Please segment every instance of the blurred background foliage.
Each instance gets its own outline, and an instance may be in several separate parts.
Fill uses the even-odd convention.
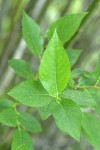
[[[33,72],[37,71],[39,64],[39,60],[35,57],[28,51],[25,43],[22,37],[21,26],[22,15],[24,10],[40,25],[43,35],[44,35],[49,24],[54,21],[58,18],[67,14],[84,12],[85,11],[89,12],[88,14],[81,24],[79,29],[69,42],[65,44],[65,48],[72,49],[82,49],[83,51],[80,57],[74,67],[80,67],[87,70],[92,71],[95,66],[97,60],[98,52],[100,48],[100,0],[0,0],[0,97],[5,97],[5,93],[9,90],[15,85],[22,81],[23,79],[17,76],[14,72],[8,65],[8,60],[12,58],[24,59],[29,62]],[[94,149],[87,143],[83,137],[81,137],[81,141],[82,142],[78,143],[69,137],[60,132],[56,127],[51,117],[44,122],[40,121],[43,126],[44,131],[37,135],[32,135],[34,144],[36,150],[90,150]],[[10,149],[12,130],[0,124],[0,150],[5,149],[3,150],[8,150]],[[40,119],[38,113],[37,109],[33,111],[32,107],[29,111],[34,114]],[[21,107],[22,111],[26,110],[26,107]]]

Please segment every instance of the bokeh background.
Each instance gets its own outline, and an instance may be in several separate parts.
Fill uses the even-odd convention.
[[[23,59],[28,61],[34,73],[37,71],[39,64],[39,59],[33,56],[31,52],[29,52],[25,43],[22,37],[22,31],[21,25],[23,10],[24,10],[40,25],[42,33],[44,35],[49,24],[56,20],[58,18],[67,14],[85,12],[89,12],[87,16],[83,21],[78,31],[69,42],[65,44],[65,48],[78,49],[82,49],[83,51],[80,57],[74,67],[80,67],[89,71],[92,71],[96,64],[98,55],[98,51],[100,48],[100,0],[0,0],[0,97],[4,96],[11,88],[19,83],[24,80],[16,75],[12,69],[8,65],[8,60],[14,58]],[[41,120],[38,114],[38,109],[32,109],[28,110],[35,115],[40,121],[43,127],[44,131],[37,135],[32,135],[33,142],[36,150],[94,150],[94,148],[90,146],[82,136],[80,144],[68,136],[60,132],[57,128],[52,117],[48,118],[45,122]],[[0,126],[0,150],[10,150],[12,131],[13,130],[1,125]],[[22,105],[19,109],[24,112],[27,108]]]

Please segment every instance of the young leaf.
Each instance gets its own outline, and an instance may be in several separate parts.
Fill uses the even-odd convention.
[[[28,81],[25,81],[21,83],[10,91],[8,94],[9,95],[21,103],[27,106],[36,107],[40,107],[46,105],[50,103],[52,99],[52,97],[50,97],[46,90],[45,90],[39,81],[30,80],[26,80]]]
[[[84,70],[80,68],[75,68],[77,69],[72,70],[71,75],[72,78],[77,78],[83,74],[84,72]]]
[[[39,56],[41,54],[43,47],[43,38],[39,27],[34,20],[32,20],[24,11],[23,15],[22,24],[22,31],[24,39],[26,42],[29,49],[34,55]]]
[[[32,116],[29,114],[25,112],[20,112],[19,115],[19,121],[21,124],[27,131],[35,133],[41,132],[42,130],[40,123],[36,120],[38,119],[36,119]]]
[[[95,84],[96,81],[92,73],[87,71],[84,71],[82,75],[79,79],[78,81],[78,85],[90,85]]]
[[[50,39],[52,36],[56,27],[57,31],[57,32],[60,39],[63,43],[67,42],[75,33],[79,27],[82,20],[85,16],[87,13],[81,13],[79,14],[73,14],[62,17],[50,25],[48,29],[47,34],[48,39]]]
[[[83,134],[88,141],[94,146],[98,149],[100,149],[100,120],[96,118],[96,117],[89,113],[84,113],[83,115],[82,126],[83,130]]]
[[[74,101],[76,103],[80,105],[87,106],[92,106],[96,105],[96,103],[93,99],[89,92],[86,90],[83,91],[77,90],[68,89],[66,90],[62,93],[61,97],[70,99]]]
[[[11,150],[34,150],[31,138],[30,137],[27,133],[27,132],[24,131],[20,129],[21,130],[15,130],[13,137],[12,147]]]
[[[68,57],[60,41],[56,32],[55,30],[53,37],[52,37],[42,58],[39,70],[39,76],[42,83],[44,87],[50,94],[50,95],[55,96],[56,96],[64,90],[67,85],[68,82],[70,78],[70,65]]]
[[[72,50],[68,50],[66,51],[70,61],[72,67],[75,63],[76,63],[82,51],[83,50],[78,50],[70,49]]]
[[[27,79],[32,78],[34,78],[34,76],[31,70],[30,71],[30,66],[29,65],[26,61],[18,59],[12,59],[10,60],[9,61],[9,65],[13,68],[16,73],[17,74],[22,77]]]
[[[58,127],[62,132],[67,133],[74,138],[79,141],[80,140],[81,124],[81,114],[80,107],[76,104],[70,100],[66,99],[62,99],[60,103],[55,101],[52,103],[51,104],[49,107],[49,109],[53,115],[53,116]]]
[[[13,106],[13,102],[7,99],[0,99],[0,109],[11,108]]]
[[[12,127],[16,127],[17,125],[17,115],[13,109],[6,109],[1,112],[0,113],[0,122],[5,125]]]
[[[99,54],[98,61],[96,67],[97,68],[95,68],[93,73],[97,81],[99,80],[100,82],[100,51],[99,49]]]

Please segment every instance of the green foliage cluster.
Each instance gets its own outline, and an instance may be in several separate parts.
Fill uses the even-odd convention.
[[[73,14],[65,16],[59,19],[50,25],[47,30],[46,35],[48,39],[48,43],[46,49],[43,54],[44,39],[40,30],[39,26],[24,12],[23,16],[22,25],[22,29],[23,37],[26,42],[28,48],[36,57],[40,58],[43,53],[40,64],[36,77],[30,68],[29,64],[23,60],[13,59],[9,61],[9,64],[14,70],[18,75],[26,79],[26,81],[24,81],[12,89],[8,94],[10,96],[15,100],[11,101],[7,99],[0,100],[0,122],[5,125],[15,128],[13,136],[12,146],[11,150],[33,150],[32,140],[31,139],[27,132],[37,133],[42,131],[42,127],[34,116],[27,112],[19,112],[17,108],[20,104],[32,107],[38,107],[40,116],[43,120],[47,119],[51,115],[52,115],[58,128],[64,133],[69,135],[75,139],[75,140],[80,141],[80,135],[82,134],[92,145],[98,149],[100,149],[100,121],[99,117],[100,111],[100,89],[99,85],[100,81],[100,51],[99,54],[99,58],[96,66],[93,72],[89,72],[79,68],[72,70],[73,65],[74,65],[81,54],[82,50],[78,50],[72,49],[65,50],[63,46],[66,42],[68,42],[78,29],[82,20],[87,13]],[[85,111],[88,109],[92,110],[88,112]]]

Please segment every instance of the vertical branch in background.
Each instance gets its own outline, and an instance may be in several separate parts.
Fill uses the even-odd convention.
[[[71,3],[72,5],[72,0],[68,0],[66,4],[63,8],[61,12],[61,16],[64,16],[67,12],[70,7]]]
[[[12,8],[14,11],[12,15],[10,16],[12,24],[10,26],[9,30],[9,34],[7,34],[6,39],[1,39],[1,44],[4,40],[3,46],[4,45],[3,49],[2,50],[3,52],[0,59],[0,84],[1,82],[0,87],[0,92],[3,93],[4,93],[5,89],[6,91],[6,86],[8,87],[12,80],[11,81],[8,79],[9,74],[11,76],[11,71],[10,74],[8,72],[8,63],[7,63],[9,58],[15,53],[16,47],[17,47],[21,37],[21,29],[19,21],[22,14],[23,8],[24,8],[26,4],[22,2],[27,0],[23,0],[20,4],[17,0],[17,2],[15,6],[17,7],[15,7],[12,5],[10,6],[15,8]],[[8,80],[8,84],[4,82],[6,81],[5,78],[7,78]],[[19,9],[21,13],[19,14],[18,10],[19,12]],[[31,7],[32,7],[32,5],[28,6]],[[17,19],[16,17],[17,15]],[[25,5],[22,5],[23,4]]]
[[[93,0],[93,1],[90,6],[87,10],[88,13],[83,20],[80,27],[81,28],[85,25],[89,18],[90,18],[97,7],[97,6],[100,1],[100,0]],[[90,52],[92,51],[88,51],[88,53],[87,52],[87,48],[85,48],[82,52],[77,62],[73,67],[74,68],[78,66],[79,64],[80,66],[80,64],[85,57],[90,54],[89,52]],[[78,37],[78,38],[73,44],[74,47],[75,45],[76,42],[77,44],[77,40],[78,42],[80,37]],[[87,41],[91,44],[92,41],[90,39],[90,43],[89,41]],[[95,33],[96,29],[96,27],[94,31]],[[91,33],[90,37],[92,35]],[[75,38],[77,36],[76,34]],[[96,23],[97,23],[97,22],[96,21]],[[82,38],[82,35],[81,36]],[[88,40],[89,40],[89,39],[88,38]]]
[[[42,10],[40,12],[38,17],[36,21],[40,24],[46,12],[48,7],[51,2],[50,0],[49,1],[47,0],[46,1],[43,7],[42,6]]]
[[[10,46],[10,45],[14,43],[14,42],[13,40],[13,43],[11,39],[13,35],[14,40],[18,40],[17,39],[18,34],[16,34],[15,29],[16,31],[16,26],[17,28],[18,24],[16,24],[19,18],[20,18],[20,14],[19,16],[17,15],[19,10],[19,7],[21,10],[20,6],[22,6],[22,9],[24,5],[23,1],[25,0],[23,0],[21,3],[20,5],[20,3],[16,3],[14,8],[12,8],[13,10],[11,14],[11,16],[9,16],[11,20],[10,22],[9,29],[9,34],[8,32],[7,36],[4,41],[4,45],[2,50],[2,54],[0,60],[0,69],[1,67],[0,73],[0,77],[2,77],[3,72],[4,74],[3,70],[6,69],[7,65],[7,63],[9,55],[11,55],[11,52],[13,55],[14,50],[13,52],[13,48],[12,46],[10,51],[8,50]],[[22,5],[23,2],[23,6]],[[17,16],[17,19],[16,17]]]
[[[27,6],[26,10],[25,8],[26,12],[30,12],[29,13],[33,10],[34,10],[35,6],[37,2],[37,0],[30,0],[27,5]]]
[[[0,3],[1,7],[0,5],[0,38],[2,35],[2,26],[3,18],[5,14],[7,9],[7,4],[6,6],[7,1],[2,0]],[[5,7],[6,7],[6,8],[5,9]]]

